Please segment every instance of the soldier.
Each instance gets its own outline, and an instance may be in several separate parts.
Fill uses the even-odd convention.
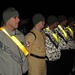
[[[67,19],[64,15],[60,15],[59,17],[58,15],[58,19],[59,25],[57,26],[58,27],[54,29],[57,34],[58,35],[60,40],[61,40],[59,45],[61,48],[61,52],[60,65],[60,74],[58,75],[62,74],[60,75],[68,75],[72,70],[72,68],[74,60],[74,52],[71,50],[73,43],[74,42],[70,41],[70,38],[67,32],[67,27],[66,29],[67,23]],[[70,61],[71,61],[71,62],[70,63]]]
[[[71,17],[68,17],[68,25],[67,29],[69,29],[67,31],[71,39],[75,41],[75,28],[74,23],[75,25],[75,20],[73,16],[69,16]],[[75,48],[72,48],[73,51],[74,49],[74,63],[72,71],[72,74],[75,75]],[[73,42],[73,44],[74,44],[74,43]]]
[[[1,26],[4,26],[0,28],[0,75],[22,75],[27,72],[28,69],[26,56],[25,56],[24,52],[19,48],[22,48],[17,46],[20,44],[19,43],[21,44],[19,45],[23,47],[24,48],[25,48],[26,44],[24,36],[21,32],[17,29],[19,24],[20,18],[19,20],[19,15],[18,11],[14,8],[12,7],[11,7],[7,8],[7,9],[3,11],[3,16],[2,14],[4,23],[2,24],[5,24]],[[17,36],[18,39],[16,39]],[[17,42],[18,44],[18,45],[16,44]],[[29,53],[25,54],[28,55],[28,54]]]
[[[74,37],[72,38],[75,39],[75,28],[74,23],[75,25],[75,21],[74,17],[70,16],[71,17],[68,17],[67,21],[68,19],[68,25],[66,25],[70,28],[72,29],[70,30],[74,31],[72,33],[74,34],[70,36]]]
[[[47,66],[47,75],[58,75],[59,69],[59,60],[61,56],[61,53],[59,45],[60,42],[58,37],[54,31],[54,28],[56,28],[58,24],[58,20],[56,16],[52,15],[50,15],[47,19],[47,27],[42,30],[45,32],[46,36],[46,44],[45,42],[46,48],[46,55],[48,58],[47,60],[46,58]]]
[[[28,33],[25,37],[28,44],[27,45],[27,49],[29,52],[29,54],[27,58],[28,58],[28,69],[29,67],[28,71],[28,75],[47,75],[46,72],[46,63],[45,58],[46,54],[45,47],[45,35],[42,30],[44,28],[45,22],[44,21],[45,19],[43,15],[39,13],[38,13],[34,15],[32,19],[34,27],[32,28],[31,32]]]

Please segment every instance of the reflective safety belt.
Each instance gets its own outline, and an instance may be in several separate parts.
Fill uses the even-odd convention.
[[[64,30],[59,24],[58,27],[62,32],[63,33],[65,38],[68,39],[68,35],[67,34]]]
[[[72,35],[73,38],[74,36],[73,30],[69,27],[66,27],[70,32]]]
[[[59,40],[56,34],[52,32],[52,34],[57,43],[59,43]],[[50,28],[47,27],[46,30],[49,31],[50,31]]]
[[[24,47],[18,39],[14,36],[10,36],[6,30],[2,27],[0,29],[1,30],[6,34],[13,40],[16,45],[17,43],[17,46],[21,49],[25,56],[26,55],[27,56],[29,54],[25,47]]]

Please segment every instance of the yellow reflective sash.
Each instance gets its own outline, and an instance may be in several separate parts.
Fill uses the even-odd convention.
[[[52,34],[57,43],[59,43],[59,40],[56,34],[52,32]],[[47,27],[46,30],[49,31],[50,31],[50,28]]]
[[[64,30],[59,24],[58,27],[62,32],[63,33],[65,38],[68,39],[68,35],[67,34]]]
[[[74,36],[74,34],[71,28],[70,27],[66,27],[70,32],[72,35],[73,38]]]
[[[18,39],[14,36],[10,36],[6,30],[2,27],[0,29],[1,30],[5,33],[13,40],[15,44],[17,44],[20,49],[21,49],[25,56],[26,55],[27,56],[29,54],[25,47],[24,47]]]
[[[48,27],[45,29],[48,31],[50,31],[50,28]]]
[[[55,39],[58,44],[59,42],[59,40],[56,34],[54,33],[52,33],[52,34]]]

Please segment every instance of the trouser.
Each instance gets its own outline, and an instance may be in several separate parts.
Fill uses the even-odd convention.
[[[60,64],[59,66],[60,59],[59,59],[55,61],[46,61],[47,65],[47,75],[58,75],[59,74],[60,66],[59,68]]]
[[[60,64],[60,75],[67,75],[72,72],[72,70],[74,62],[74,58],[75,54],[74,56],[74,50],[61,50],[61,56],[59,66]]]
[[[46,63],[45,58],[43,59],[37,58],[33,56],[29,56],[28,59],[28,69],[29,67],[28,71],[28,75],[47,75],[46,72]]]
[[[74,62],[74,58],[75,54],[74,56],[74,50],[61,50],[61,58],[56,61],[46,61],[47,63],[47,75],[69,75],[72,71],[73,66]]]

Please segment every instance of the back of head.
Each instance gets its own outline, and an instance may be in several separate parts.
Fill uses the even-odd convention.
[[[45,18],[42,14],[38,13],[34,15],[32,19],[33,23],[33,25],[35,25],[41,21],[46,19]]]
[[[65,20],[67,20],[66,16],[62,15],[60,15],[59,17],[58,15],[58,19],[59,23],[61,23]]]
[[[18,11],[14,8],[12,7],[7,8],[6,10],[4,10],[2,15],[4,23],[6,23],[11,17],[15,17],[20,15],[19,14]]]
[[[47,22],[49,26],[55,23],[56,22],[58,22],[58,20],[56,16],[52,15],[51,15],[47,18]]]

